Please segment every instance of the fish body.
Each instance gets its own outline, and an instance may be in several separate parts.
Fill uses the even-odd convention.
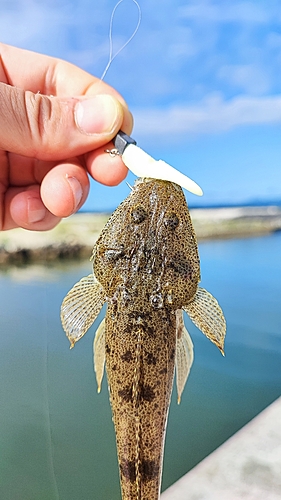
[[[105,365],[107,374],[116,437],[122,496],[122,500],[159,500],[166,426],[175,369],[179,401],[189,372],[193,358],[192,342],[183,322],[182,309],[186,311],[194,322],[222,351],[225,332],[225,321],[218,303],[208,292],[198,287],[200,279],[200,264],[196,238],[183,192],[178,185],[170,182],[151,179],[139,179],[128,196],[119,206],[107,223],[95,245],[92,254],[94,274],[79,281],[64,299],[61,312],[63,326],[73,346],[77,340],[83,336],[96,318],[104,302],[107,302],[106,318],[101,323],[97,331],[94,344],[94,361],[99,391]]]
[[[166,424],[174,373],[176,342],[176,316],[159,309],[159,311],[153,311],[148,322],[144,316],[139,324],[134,323],[139,319],[127,316],[123,317],[123,324],[126,330],[121,332],[117,327],[109,328],[108,318],[106,322],[106,367],[117,442],[118,456],[123,499],[158,499],[160,486],[163,452]]]

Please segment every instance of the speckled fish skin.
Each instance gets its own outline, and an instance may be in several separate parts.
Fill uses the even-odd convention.
[[[108,302],[105,333],[106,353],[106,368],[116,434],[123,500],[157,500],[159,495],[166,424],[174,375],[176,340],[176,310],[187,304],[195,294],[200,277],[199,259],[195,234],[182,190],[178,185],[163,181],[138,181],[130,195],[117,209],[103,230],[94,250],[93,261],[95,276],[105,290]]]
[[[158,500],[160,493],[164,442],[174,374],[176,368],[176,383],[179,403],[193,360],[193,345],[183,320],[183,309],[195,325],[223,352],[226,325],[223,313],[216,299],[204,289],[198,286],[200,279],[200,266],[196,238],[183,192],[178,185],[170,182],[151,179],[139,179],[124,202],[120,204],[107,223],[95,245],[92,256],[94,273],[81,279],[67,294],[61,306],[61,321],[72,347],[86,333],[97,317],[104,303],[108,303],[106,317],[97,328],[94,344],[94,363],[99,392],[105,364],[116,435],[122,494],[122,500]]]

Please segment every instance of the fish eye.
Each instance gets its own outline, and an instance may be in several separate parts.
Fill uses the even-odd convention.
[[[132,209],[131,213],[131,217],[133,221],[135,224],[139,224],[143,222],[147,217],[148,215],[145,209],[140,205],[137,206]]]
[[[174,212],[170,212],[172,213],[167,214],[164,219],[164,223],[167,228],[173,231],[174,231],[179,224],[179,219],[175,213]]]

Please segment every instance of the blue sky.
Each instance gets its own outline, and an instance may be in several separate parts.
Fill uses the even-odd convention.
[[[199,183],[204,191],[204,198],[199,198],[187,193],[188,202],[192,205],[201,204],[237,203],[259,200],[281,199],[281,8],[279,0],[138,0],[142,10],[142,20],[140,28],[134,39],[114,60],[104,80],[119,90],[129,103],[135,119],[134,137],[140,146],[156,157],[168,161]],[[117,2],[113,0],[2,0],[0,4],[0,34],[3,42],[66,59],[82,67],[96,76],[101,76],[107,63],[109,51],[108,31],[111,12]],[[131,34],[137,22],[137,9],[132,0],[124,0],[116,12],[113,25],[114,51],[118,50]],[[129,193],[125,183],[115,188],[109,188],[93,183],[86,209],[104,210],[113,208]],[[133,176],[129,175],[128,181],[133,183]]]

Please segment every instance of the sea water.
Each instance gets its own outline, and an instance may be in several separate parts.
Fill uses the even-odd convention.
[[[59,312],[62,299],[75,282],[91,272],[91,262],[36,265],[20,268],[12,267],[0,272],[0,296],[1,300],[0,333],[0,500],[120,500],[120,495],[114,431],[111,416],[106,379],[103,380],[102,391],[98,396],[92,362],[92,347],[94,332],[100,318],[83,339],[71,350],[60,323]],[[163,478],[163,490],[170,485],[211,452],[281,394],[281,232],[266,237],[206,242],[200,244],[202,286],[207,289],[219,300],[227,319],[227,333],[224,359],[219,352],[185,316],[186,324],[194,343],[196,358],[179,407],[173,394],[167,430]]]

